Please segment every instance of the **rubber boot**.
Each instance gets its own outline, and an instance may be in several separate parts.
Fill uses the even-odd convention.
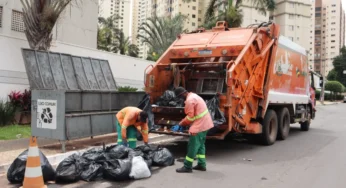
[[[193,167],[193,170],[204,171],[206,171],[206,168],[200,165],[195,165],[197,166]]]
[[[177,171],[175,172],[180,173],[192,173],[192,169],[189,169],[185,167],[183,167],[175,170]]]

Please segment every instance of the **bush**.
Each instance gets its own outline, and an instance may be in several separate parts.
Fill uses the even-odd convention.
[[[118,86],[118,91],[121,92],[137,92],[138,89],[133,87],[127,86],[120,86],[119,88]]]
[[[15,107],[15,108],[20,110],[21,111],[31,111],[31,91],[25,90],[23,93],[15,91],[12,91],[8,96],[10,100],[9,103]]]
[[[328,81],[325,85],[325,90],[330,91],[334,93],[339,93],[343,92],[343,87],[344,87],[340,82],[336,81]]]
[[[4,101],[0,101],[0,126],[2,125],[6,125],[10,124],[14,122],[14,119],[16,111],[16,106],[12,105],[10,102]]]

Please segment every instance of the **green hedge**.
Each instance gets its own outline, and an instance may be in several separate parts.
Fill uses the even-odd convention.
[[[329,93],[325,93],[324,96],[324,100],[343,100],[344,98],[344,96],[339,94],[334,94],[336,95]],[[317,90],[316,93],[316,100],[320,100],[320,96],[321,92]]]

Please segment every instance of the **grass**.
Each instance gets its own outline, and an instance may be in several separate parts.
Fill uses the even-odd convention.
[[[18,138],[27,138],[31,136],[31,129],[30,125],[8,125],[10,126],[6,126],[0,127],[0,140],[9,140],[18,139],[17,136],[17,135],[21,134],[22,135]]]

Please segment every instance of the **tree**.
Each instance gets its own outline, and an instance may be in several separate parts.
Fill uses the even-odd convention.
[[[333,70],[331,70],[328,74],[327,79],[330,81],[337,81],[338,79],[336,78],[338,78],[337,73],[334,68]]]
[[[207,8],[207,10],[205,16],[205,22],[203,26],[208,29],[209,29],[215,25],[217,21],[224,21],[228,22],[229,26],[232,27],[239,27],[242,23],[243,15],[240,8],[242,1],[243,0],[211,0]],[[276,7],[275,0],[251,0],[253,7],[263,14],[266,15],[266,14],[268,10],[270,14],[270,21],[273,17],[273,11],[274,11]],[[186,2],[190,2],[192,0],[185,0]]]
[[[116,44],[115,37],[116,33],[118,33],[118,30],[115,25],[115,21],[116,21],[121,18],[119,15],[113,15],[107,18],[99,17],[98,19],[99,25],[98,29],[97,42],[97,48],[101,50],[113,52],[116,51],[117,54],[117,50],[115,44]]]
[[[128,55],[134,57],[138,57],[139,49],[136,45],[130,43],[130,38],[125,36],[124,32],[123,31],[118,29],[115,24],[114,24],[116,20],[120,19],[121,17],[117,15],[114,15],[107,18],[100,17],[99,20],[98,36],[97,43],[98,49],[107,51],[115,53],[119,53],[123,55]]]
[[[49,50],[52,39],[52,30],[61,13],[72,0],[21,0],[23,7],[23,18],[25,29],[25,34],[27,38],[30,48],[37,50]]]
[[[344,85],[346,85],[346,75],[343,74],[343,73],[346,69],[346,48],[345,46],[340,49],[340,55],[334,58],[333,63],[334,69],[333,69],[335,73],[331,73],[334,74],[336,74],[336,80],[340,82]]]
[[[325,85],[325,90],[330,91],[332,92],[333,98],[331,99],[335,99],[335,95],[338,93],[342,93],[344,89],[344,87],[340,82],[336,81],[328,81]]]
[[[147,44],[150,48],[151,52],[148,53],[148,55],[155,53],[160,57],[176,39],[177,35],[178,35],[185,31],[183,30],[184,22],[187,17],[180,14],[172,18],[173,19],[162,17],[154,17],[147,19],[147,22],[143,23],[139,29],[140,33],[141,31],[145,34],[139,34],[137,37],[141,39],[142,43]]]

